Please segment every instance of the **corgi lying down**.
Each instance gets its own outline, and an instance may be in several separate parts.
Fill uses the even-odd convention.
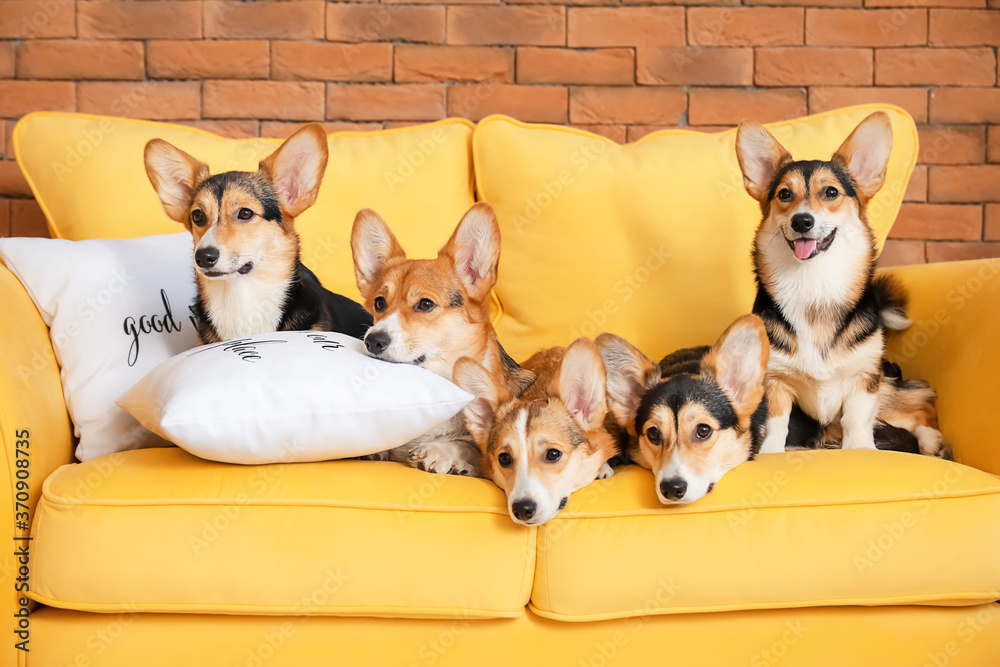
[[[603,334],[596,340],[607,370],[608,401],[615,420],[629,435],[628,451],[633,461],[653,471],[659,498],[665,504],[694,502],[710,492],[726,472],[759,454],[767,432],[769,391],[766,383],[771,348],[764,323],[757,315],[744,315],[731,324],[711,348],[691,348],[668,355],[657,365],[625,340],[612,334]],[[933,391],[923,382],[904,382],[898,379],[884,383],[880,391],[880,406],[873,438],[879,448],[918,453],[917,429],[937,425]],[[840,447],[839,434],[798,412],[785,436],[787,448]]]
[[[748,315],[735,320],[709,350],[685,350],[665,358],[661,364],[654,363],[625,340],[612,334],[601,334],[596,341],[608,372],[607,389],[611,411],[616,421],[629,435],[629,454],[633,461],[653,472],[658,496],[663,503],[691,502],[707,494],[727,471],[754,457],[764,436],[765,378],[769,354],[769,346],[763,323],[757,316]]]
[[[477,398],[464,409],[467,426],[481,452],[482,475],[496,483],[507,495],[509,512],[514,521],[526,525],[539,525],[551,519],[567,505],[570,494],[593,481],[611,476],[613,472],[608,461],[619,453],[618,430],[608,414],[605,386],[606,374],[603,361],[595,343],[582,337],[566,348],[558,347],[539,351],[522,365],[537,377],[518,397],[514,395],[479,363],[470,357],[461,358],[455,365],[454,382]]]
[[[501,347],[489,319],[489,293],[496,281],[500,250],[500,233],[496,217],[488,203],[472,205],[435,259],[409,259],[385,221],[369,208],[357,213],[351,237],[355,276],[367,310],[374,316],[374,325],[365,333],[364,342],[370,355],[389,362],[419,365],[451,381],[457,360],[468,356],[483,366],[496,384],[516,396],[534,379],[534,374],[520,367]],[[395,460],[431,472],[478,476],[481,452],[466,427],[465,416],[460,412],[451,420],[411,442],[374,457]]]

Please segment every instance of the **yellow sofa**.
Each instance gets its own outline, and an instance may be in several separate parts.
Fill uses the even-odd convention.
[[[203,462],[175,448],[129,451],[74,464],[72,429],[48,332],[24,287],[0,265],[0,434],[8,483],[0,494],[16,546],[0,558],[4,588],[0,609],[9,626],[0,664],[59,666],[557,665],[596,667],[611,665],[997,665],[1000,661],[1000,455],[992,411],[1000,401],[1000,260],[909,267],[892,271],[910,289],[913,328],[892,341],[890,353],[907,375],[926,378],[939,390],[942,428],[954,449],[956,462],[889,452],[831,451],[769,455],[735,469],[701,502],[678,508],[660,507],[648,472],[631,466],[576,493],[558,518],[537,529],[511,523],[502,493],[486,480],[433,475],[392,463],[346,461],[249,467]],[[426,255],[443,242],[475,191],[496,204],[506,246],[494,302],[500,339],[517,357],[599,325],[635,339],[651,354],[714,337],[727,321],[748,309],[752,291],[746,251],[756,218],[752,201],[732,190],[731,136],[668,132],[622,148],[582,133],[491,118],[474,130],[462,120],[388,133],[330,136],[337,178],[328,172],[318,209],[303,217],[304,255],[332,288],[354,294],[343,252],[353,206],[382,209],[407,248]],[[43,113],[25,118],[14,133],[17,156],[58,237],[130,236],[169,231],[153,194],[130,171],[141,170],[140,153],[123,158],[150,136],[167,136],[194,154],[247,169],[273,142],[231,142],[182,127]],[[778,124],[772,130],[804,157],[824,157],[873,106]],[[916,155],[915,129],[904,112],[893,110],[898,152],[872,224],[884,240]],[[647,260],[648,249],[664,242],[666,261],[607,309],[605,290]],[[90,160],[57,178],[51,157],[110,122]],[[598,156],[588,163],[573,161],[583,146]],[[117,168],[113,187],[93,175]],[[717,180],[710,191],[698,190],[707,173]],[[549,173],[563,188],[554,196]]]

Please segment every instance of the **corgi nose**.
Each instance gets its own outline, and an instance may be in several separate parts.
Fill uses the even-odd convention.
[[[799,213],[794,215],[791,220],[791,223],[793,230],[799,233],[805,233],[812,229],[814,225],[814,220],[813,216],[807,213]]]
[[[195,254],[195,260],[197,265],[202,268],[211,268],[216,264],[219,258],[219,251],[216,247],[208,246],[209,247],[199,248]]]
[[[383,332],[374,332],[368,334],[364,340],[365,345],[369,353],[375,355],[379,355],[389,346],[391,339],[387,333]]]
[[[674,478],[665,480],[660,483],[660,491],[663,496],[672,500],[678,500],[685,495],[687,488],[687,483],[684,479],[678,478]]]
[[[535,502],[527,499],[524,499],[513,502],[511,508],[516,519],[523,521],[530,520],[536,512],[537,506]]]

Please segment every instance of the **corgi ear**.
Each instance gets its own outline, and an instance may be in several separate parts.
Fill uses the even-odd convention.
[[[763,321],[757,315],[745,315],[733,322],[721,336],[701,362],[701,373],[713,378],[733,405],[737,415],[747,420],[757,408],[764,395],[764,382],[769,359],[770,346]]]
[[[624,339],[614,334],[602,333],[595,341],[601,355],[607,375],[607,398],[613,416],[617,424],[631,433],[634,429],[634,424],[639,405],[645,393],[659,382],[661,377],[659,365],[654,363]]]
[[[639,403],[649,390],[660,381],[660,365],[654,363],[624,338],[608,333],[602,333],[595,342],[604,362],[604,367],[608,375],[608,403],[616,423],[630,433],[635,429],[635,417],[639,410]]]
[[[602,425],[607,413],[606,372],[600,353],[594,342],[586,338],[579,338],[569,346],[561,362],[559,372],[553,382],[555,390],[575,421],[585,432],[594,430]]]
[[[295,218],[315,203],[326,168],[328,160],[327,136],[321,125],[313,123],[298,130],[271,154],[260,163],[259,168],[269,175],[283,212]]]
[[[861,122],[835,153],[834,158],[842,161],[851,177],[856,181],[859,193],[865,201],[877,193],[884,183],[887,167],[893,144],[891,121],[885,112],[880,111],[872,114]]]
[[[195,186],[211,175],[208,166],[162,139],[153,139],[146,144],[144,152],[144,162],[147,175],[167,214],[171,219],[189,226],[187,214]]]
[[[470,208],[464,216],[452,236],[438,254],[450,258],[457,273],[471,298],[475,300],[483,299],[496,282],[498,265],[501,249],[499,226],[492,207],[488,203],[480,202]]]
[[[391,258],[405,258],[405,253],[385,221],[372,209],[362,209],[356,216],[351,233],[351,245],[357,285],[365,300],[378,279],[387,261]]]
[[[498,387],[489,373],[483,366],[470,357],[460,357],[453,368],[453,382],[460,388],[476,397],[473,401],[466,405],[463,410],[468,430],[485,456],[491,431],[496,421],[498,408],[502,401],[510,400],[510,396],[503,387]]]
[[[745,120],[739,125],[736,137],[736,151],[746,190],[753,198],[762,203],[766,201],[772,179],[782,165],[792,160],[791,156],[777,140],[761,125],[754,121]]]

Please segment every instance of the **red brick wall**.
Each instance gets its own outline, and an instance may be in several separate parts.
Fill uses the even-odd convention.
[[[375,2],[163,0],[0,0],[0,158],[0,235],[45,234],[43,218],[13,160],[10,132],[17,117],[32,110],[77,111],[183,122],[229,136],[285,136],[302,121],[323,121],[330,130],[391,127],[456,115],[476,119],[499,111],[527,121],[570,123],[625,143],[656,129],[681,125],[708,130],[729,126],[748,116],[767,122],[861,102],[884,101],[904,106],[920,124],[921,159],[885,255],[887,265],[1000,255],[1000,90],[997,86],[997,46],[1000,42],[1000,0],[742,0],[574,0],[506,0]]]

